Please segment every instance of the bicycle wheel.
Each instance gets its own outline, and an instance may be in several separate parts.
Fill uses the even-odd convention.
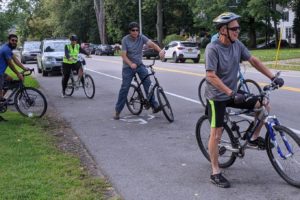
[[[71,96],[73,94],[74,90],[74,88],[75,82],[73,77],[70,77],[68,81],[66,89],[65,88],[65,93],[67,96]]]
[[[300,187],[300,138],[293,132],[289,129],[283,126],[279,125],[274,125],[273,129],[278,147],[277,149],[275,144],[273,144],[270,135],[266,133],[266,148],[269,159],[278,174],[288,183],[296,187]],[[290,146],[292,153],[290,154],[286,146],[286,143]],[[282,158],[278,152],[279,148],[282,153],[286,158]],[[283,135],[287,142],[282,139]]]
[[[38,90],[34,88],[28,87],[24,87],[24,88],[18,91],[15,95],[14,102],[15,102],[15,106],[18,112],[22,114],[23,116],[34,117],[42,117],[45,113],[47,109],[47,101],[44,95]]]
[[[238,89],[239,90],[243,91],[248,94],[259,95],[262,91],[261,87],[253,80],[249,79],[245,79],[244,81],[239,84]]]
[[[86,98],[92,99],[94,97],[95,93],[95,85],[93,79],[89,74],[85,74],[84,79],[84,86],[83,86],[85,94],[88,97]]]
[[[162,108],[162,110],[165,116],[169,122],[173,122],[174,121],[174,117],[171,106],[162,88],[161,87],[157,87],[157,95],[159,103]]]
[[[219,146],[219,156],[218,160],[220,168],[227,168],[231,166],[235,161],[236,157],[234,153],[226,149],[225,146],[231,148],[236,148],[233,141],[233,135],[229,127],[225,124],[224,126],[222,135]],[[210,128],[211,128],[208,116],[204,115],[198,121],[196,125],[196,137],[198,145],[201,151],[207,160],[210,162],[210,158],[208,150],[208,146],[210,135]]]
[[[207,104],[206,100],[205,96],[204,96],[206,84],[206,80],[207,79],[203,78],[200,83],[198,87],[198,93],[199,99],[201,103],[203,106],[204,107],[206,107],[206,102]]]
[[[141,95],[136,86],[132,84],[130,86],[126,102],[127,107],[130,112],[134,115],[138,115],[142,112],[142,108],[143,104],[142,105]]]

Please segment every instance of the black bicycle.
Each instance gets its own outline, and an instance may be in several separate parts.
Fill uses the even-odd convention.
[[[81,55],[79,55],[77,60],[80,64],[83,70],[83,75],[82,77],[83,81],[78,79],[77,77],[77,80],[75,80],[76,76],[72,68],[70,75],[67,86],[65,92],[65,93],[67,96],[71,96],[74,92],[74,91],[80,89],[78,88],[83,88],[84,90],[84,92],[87,98],[91,99],[94,97],[95,93],[95,86],[93,78],[88,74],[85,71],[85,67],[86,63],[84,59]]]
[[[173,122],[174,121],[174,117],[172,109],[163,89],[160,85],[154,71],[153,66],[155,64],[155,60],[152,61],[154,62],[150,65],[146,65],[146,67],[150,69],[150,73],[143,79],[139,81],[139,80],[136,73],[133,78],[134,82],[134,83],[131,84],[128,94],[126,104],[130,112],[134,115],[138,115],[142,112],[143,106],[147,111],[151,106],[150,99],[154,98],[154,96],[155,92],[156,92],[160,106],[166,118],[169,122]],[[154,76],[155,84],[150,87],[147,98],[142,91],[141,87],[144,81],[150,76]]]
[[[265,106],[264,105],[268,104],[270,92],[278,88],[279,87],[272,82],[271,84],[264,87],[264,91],[262,91],[260,95],[253,95],[258,97],[262,106],[252,111],[258,113],[258,118],[252,122],[246,119],[238,119],[236,116],[250,111],[231,112],[227,111],[224,123],[222,136],[219,145],[219,166],[222,168],[226,168],[231,166],[235,162],[236,158],[243,158],[245,154],[246,149],[266,150],[270,161],[278,174],[288,183],[296,187],[300,187],[300,138],[291,130],[280,124],[278,119],[274,116],[270,116]],[[208,150],[208,144],[210,136],[210,123],[208,117],[205,115],[198,120],[196,127],[196,136],[199,148],[207,160],[210,161],[210,158]],[[255,147],[248,145],[248,142],[258,127],[260,122],[265,119],[266,119],[264,123],[267,131],[265,138],[265,145]],[[240,130],[243,124],[244,123],[249,123],[249,127],[243,130]]]
[[[253,80],[249,79],[245,79],[241,71],[242,70],[239,70],[238,77],[239,82],[238,85],[238,90],[243,91],[245,92],[243,93],[250,94],[259,95],[262,91],[261,87]],[[206,108],[206,99],[204,95],[205,91],[206,83],[206,78],[203,78],[200,83],[198,87],[198,96],[200,101],[204,108],[205,106]]]
[[[10,81],[5,81],[3,90],[7,92],[11,92],[5,100],[6,101],[0,102],[0,113],[3,113],[7,111],[7,107],[10,105],[15,105],[16,108],[18,112],[24,116],[29,117],[41,117],[46,113],[47,107],[47,101],[44,95],[38,89],[24,86],[23,82],[19,80],[14,80]],[[22,72],[22,74],[24,77],[31,75],[34,70],[35,69],[30,69],[30,70]]]

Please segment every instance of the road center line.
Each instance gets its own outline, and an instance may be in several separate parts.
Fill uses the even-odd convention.
[[[186,97],[179,95],[169,92],[165,91],[166,94],[179,98],[184,100],[198,104],[202,104],[197,100],[196,100]],[[114,76],[108,74],[93,70],[89,69],[86,68],[87,71],[90,71],[104,76],[120,80],[122,80],[121,78]],[[300,131],[296,129],[290,128],[290,129],[300,136]],[[248,116],[244,116],[247,118],[248,118]],[[250,119],[253,120],[253,118]]]

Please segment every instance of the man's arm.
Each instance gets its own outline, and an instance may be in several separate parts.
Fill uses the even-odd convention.
[[[14,65],[13,59],[9,59],[8,61],[7,59],[8,65],[11,69],[17,76],[19,79],[23,81],[24,78],[23,78],[22,74],[17,71]]]
[[[164,50],[163,50],[156,44],[150,40],[147,41],[149,42],[145,43],[150,47],[154,49],[158,52],[159,52],[159,55],[161,59],[163,59],[165,54]]]
[[[233,91],[223,83],[219,77],[215,74],[215,71],[209,70],[207,70],[206,73],[206,80],[208,81],[215,87],[220,91],[225,93],[226,95],[231,96],[232,96],[234,91]]]
[[[259,71],[270,79],[272,79],[274,76],[272,72],[266,67],[263,64],[260,60],[253,56],[251,56],[249,60],[248,60],[252,66],[256,68]]]
[[[12,57],[12,59],[14,63],[25,71],[29,70],[29,68],[25,67],[18,59],[14,54]]]
[[[121,56],[124,62],[128,65],[133,69],[135,69],[137,67],[136,63],[134,63],[130,60],[129,59],[127,56],[127,51],[121,51]]]

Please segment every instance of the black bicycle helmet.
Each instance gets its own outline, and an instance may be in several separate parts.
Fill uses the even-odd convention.
[[[71,35],[70,40],[73,41],[78,41],[78,37],[75,35]]]
[[[129,30],[130,30],[134,28],[139,28],[139,24],[136,22],[131,22],[130,24],[129,22],[128,29]]]
[[[232,12],[225,12],[223,13],[214,19],[213,21],[217,29],[219,29],[224,25],[229,24],[230,22],[238,19],[242,17]]]

